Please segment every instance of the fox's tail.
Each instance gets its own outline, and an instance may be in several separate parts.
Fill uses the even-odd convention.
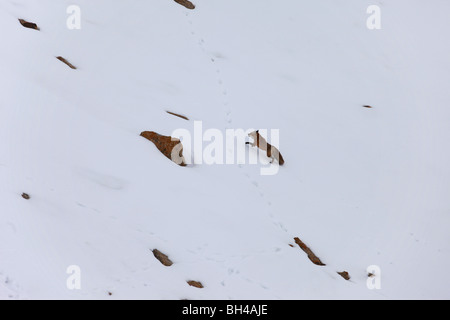
[[[283,165],[285,161],[284,160],[281,154],[278,149],[272,146],[271,145],[268,149],[267,155],[274,158],[278,161],[279,165]]]
[[[281,154],[282,153],[278,153],[279,157],[278,159],[279,165],[283,165],[285,161],[284,160]]]

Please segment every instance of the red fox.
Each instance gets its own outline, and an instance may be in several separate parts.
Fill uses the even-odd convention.
[[[250,144],[252,147],[256,146],[262,150],[266,151],[267,157],[271,158],[272,159],[271,164],[275,158],[278,162],[280,166],[284,164],[284,160],[281,154],[278,149],[270,144],[259,134],[259,129],[248,134],[253,140],[253,142],[246,142],[246,144]]]

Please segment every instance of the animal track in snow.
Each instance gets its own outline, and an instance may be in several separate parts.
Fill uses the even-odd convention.
[[[246,178],[248,179],[253,186],[258,192],[260,196],[260,197],[264,199],[269,209],[269,213],[268,215],[272,221],[272,222],[276,227],[281,229],[282,230],[287,233],[289,231],[288,230],[281,221],[276,218],[271,208],[273,203],[269,200],[268,200],[265,194],[257,181],[250,176],[250,174],[246,173],[245,174]]]
[[[4,275],[1,271],[0,274],[0,300],[7,299],[18,299],[20,298],[19,291],[20,289],[18,285],[6,275]]]
[[[197,37],[197,33],[194,29],[194,25],[192,20],[190,17],[190,13],[185,13],[188,20],[191,30],[190,32],[192,36],[196,37],[196,41],[202,52],[208,57],[210,62],[215,65],[217,78],[216,82],[222,95],[222,101],[223,99],[222,105],[225,110],[225,114],[226,128],[230,128],[232,123],[232,114],[231,110],[229,106],[228,94],[228,90],[223,79],[221,75],[222,73],[220,68],[217,64],[217,59],[224,57],[218,53],[212,53],[205,49],[207,42],[203,37]]]
[[[191,35],[197,37],[195,40],[201,49],[202,52],[209,57],[209,61],[215,66],[215,70],[217,78],[217,84],[219,88],[222,95],[222,105],[225,112],[225,116],[226,126],[227,129],[231,128],[233,123],[233,118],[232,111],[229,105],[229,91],[222,76],[222,71],[218,60],[222,59],[225,57],[218,52],[212,53],[206,49],[207,41],[203,37],[197,36],[197,32],[194,29],[194,24],[191,18],[190,13],[186,13],[189,25],[191,29]],[[252,179],[249,174],[245,173],[245,175],[250,182],[257,190],[261,198],[265,200],[267,205],[269,208],[272,206],[272,202],[266,198],[266,196],[256,180]],[[270,210],[269,216],[275,226],[279,228],[285,232],[288,232],[287,228],[278,220]],[[244,167],[240,165],[239,168],[241,169]]]

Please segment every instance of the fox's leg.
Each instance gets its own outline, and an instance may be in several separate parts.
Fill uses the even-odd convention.
[[[246,142],[246,144],[250,144],[253,148],[255,146],[255,142]]]
[[[272,152],[272,146],[268,144],[267,143],[267,148],[266,153],[267,157],[271,159],[270,163],[272,163],[274,158],[273,159]]]

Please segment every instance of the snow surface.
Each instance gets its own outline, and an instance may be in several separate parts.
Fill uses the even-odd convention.
[[[450,58],[450,2],[442,0],[425,1],[325,0],[315,1],[195,0],[196,10],[188,10],[171,0],[69,0],[3,0],[0,4],[0,89],[0,299],[450,299],[450,235]],[[202,121],[203,128],[280,129],[280,149],[287,163],[274,176],[260,175],[261,164],[176,166],[138,134],[146,130],[168,135],[180,127],[193,131],[194,121]],[[380,6],[382,30],[369,30],[366,25],[368,5]],[[68,5],[81,7],[81,31],[66,28]],[[81,290],[67,288],[67,268],[73,264],[81,268]],[[369,265],[380,266],[381,289],[369,290],[366,284]],[[299,236],[327,266],[315,266],[293,241]],[[168,255],[175,264],[165,268],[150,252],[154,247]],[[19,18],[38,23],[40,31],[22,28]],[[79,68],[73,71],[54,57],[63,56]],[[189,287],[187,280],[202,281],[204,289]],[[166,110],[187,115],[190,122],[167,114]],[[335,272],[347,270],[352,278],[347,282]],[[22,191],[32,196],[28,201],[21,197]]]

